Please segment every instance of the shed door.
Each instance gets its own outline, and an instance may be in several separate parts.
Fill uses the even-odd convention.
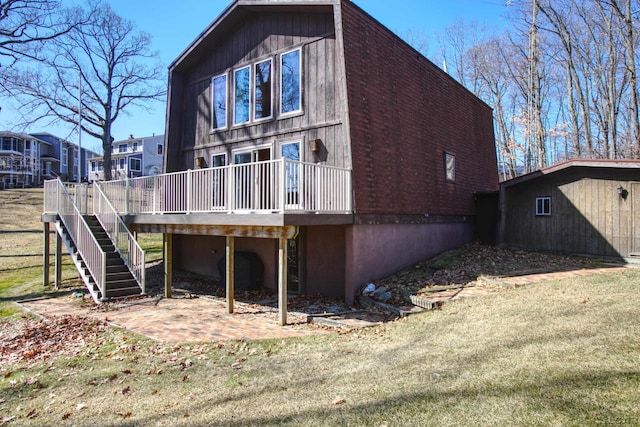
[[[640,256],[640,183],[631,183],[630,196],[629,194],[631,211],[630,213],[631,217],[631,251],[630,256]]]

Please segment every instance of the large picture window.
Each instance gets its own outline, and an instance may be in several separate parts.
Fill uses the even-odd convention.
[[[225,74],[213,78],[212,81],[212,129],[221,129],[227,127],[227,75]]]
[[[271,117],[272,103],[272,77],[271,79],[272,60],[268,58],[268,60],[257,63],[254,68],[254,119],[257,120]]]
[[[298,49],[281,55],[281,114],[293,113],[301,110],[301,50]]]
[[[245,67],[234,71],[234,124],[242,124],[249,121],[250,101],[250,81],[251,83],[250,74],[250,67]]]

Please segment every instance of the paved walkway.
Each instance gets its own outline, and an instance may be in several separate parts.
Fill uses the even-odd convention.
[[[89,316],[103,320],[162,342],[209,342],[213,341],[297,337],[326,333],[326,329],[308,324],[306,315],[292,313],[288,314],[288,326],[279,326],[277,309],[270,307],[236,301],[234,314],[227,314],[224,298],[206,297],[189,298],[181,297],[167,299],[150,297],[118,303],[109,304],[104,308],[97,309],[93,303],[82,298],[75,298],[70,295],[62,297],[29,301],[20,303],[25,308],[46,317],[72,314]],[[615,266],[608,268],[585,269],[493,278],[486,281],[487,286],[473,286],[441,292],[431,297],[433,302],[444,303],[455,299],[481,296],[495,291],[498,286],[518,286],[551,280],[625,270],[626,267]],[[350,315],[334,316],[332,319],[354,327],[375,325],[375,319],[368,318],[366,313],[356,313]]]

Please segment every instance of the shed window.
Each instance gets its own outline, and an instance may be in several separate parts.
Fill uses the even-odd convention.
[[[250,100],[250,81],[251,83],[250,74],[251,74],[250,67],[245,67],[234,71],[234,124],[241,124],[249,122]]]
[[[550,216],[551,214],[551,198],[549,197],[538,197],[540,198],[536,198],[536,216]]]
[[[301,50],[298,49],[281,55],[281,113],[284,114],[292,113],[301,110]]]
[[[227,127],[227,75],[223,74],[212,79],[212,100],[213,104],[212,109],[212,129],[221,129]]]
[[[272,103],[272,87],[271,68],[272,60],[270,59],[255,64],[254,71],[255,76],[254,79],[254,119],[258,120],[271,117]]]

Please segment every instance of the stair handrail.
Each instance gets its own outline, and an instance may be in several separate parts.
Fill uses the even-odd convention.
[[[51,190],[50,186],[56,185],[56,214],[59,216],[84,263],[101,291],[103,299],[106,294],[106,254],[102,249],[72,198],[61,179],[57,178],[56,180],[49,180],[45,182],[46,189]],[[44,204],[50,206],[50,205],[46,199]]]
[[[102,226],[113,243],[117,251],[121,256],[134,277],[143,294],[146,292],[146,279],[145,252],[140,246],[120,215],[114,207],[102,189],[100,183],[96,182],[94,186],[93,203],[93,210],[94,214]]]

